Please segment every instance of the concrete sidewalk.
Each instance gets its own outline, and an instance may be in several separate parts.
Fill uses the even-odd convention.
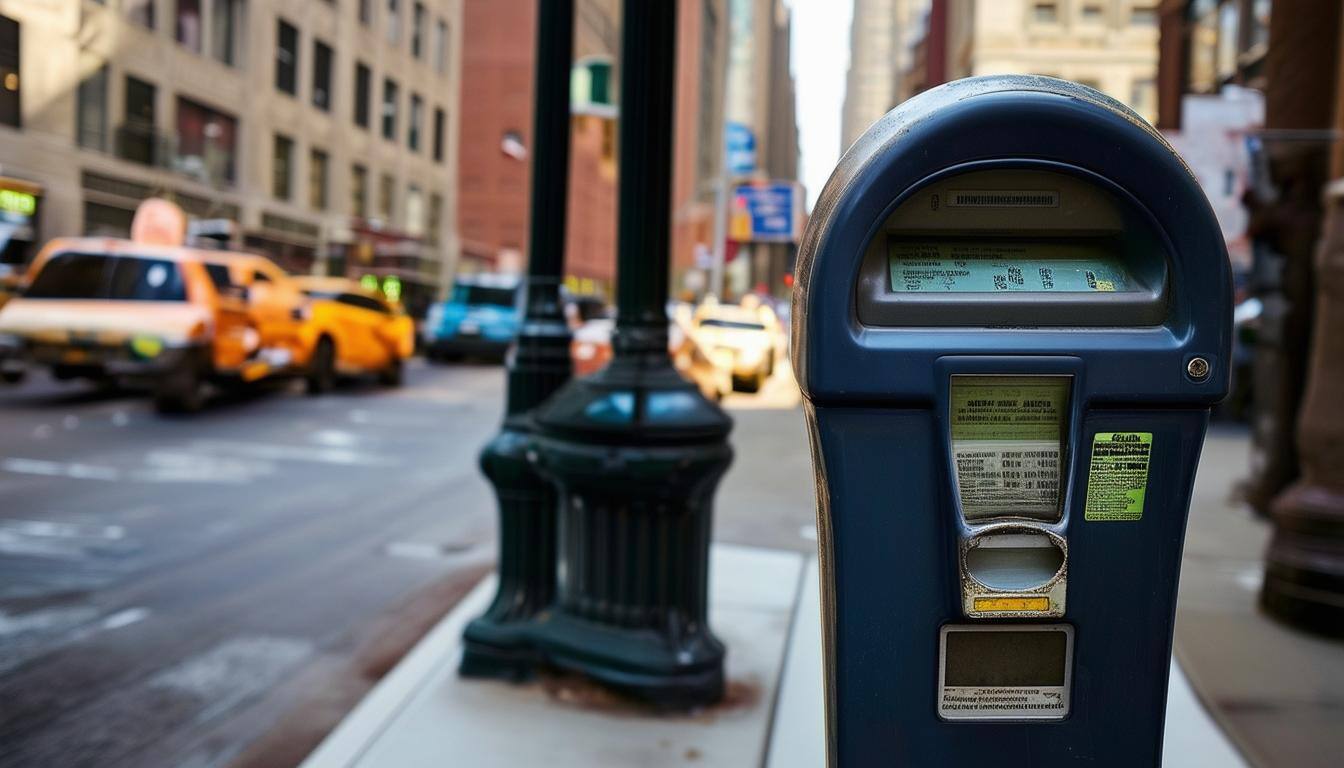
[[[692,714],[669,715],[643,711],[581,685],[552,681],[520,686],[457,678],[461,628],[491,599],[494,579],[486,579],[367,697],[304,763],[304,768],[426,768],[442,765],[446,755],[469,758],[476,766],[673,766],[688,763],[723,767],[816,768],[825,764],[817,560],[792,553],[714,545],[711,587],[714,627],[728,645],[729,694],[725,704]],[[1178,666],[1173,667],[1168,698],[1165,768],[1240,768],[1245,763],[1202,708]]]
[[[1175,635],[1175,652],[1205,706],[1252,763],[1260,768],[1333,768],[1344,764],[1344,642],[1319,637],[1285,626],[1260,612],[1257,603],[1270,527],[1236,499],[1235,486],[1249,473],[1251,443],[1244,427],[1214,425],[1206,441],[1196,483],[1185,544]]]
[[[377,687],[304,764],[313,768],[439,765],[446,755],[471,755],[476,765],[713,765],[791,768],[824,764],[817,578],[806,516],[812,507],[805,441],[791,439],[802,430],[801,413],[787,405],[776,411],[739,412],[739,459],[720,496],[725,513],[716,523],[716,539],[761,540],[762,514],[773,520],[773,541],[794,551],[715,544],[711,574],[712,623],[729,646],[730,701],[724,707],[684,716],[661,715],[633,707],[568,679],[521,687],[459,680],[455,674],[461,626],[487,603],[493,586],[488,578]],[[1258,613],[1255,605],[1268,526],[1231,501],[1232,488],[1248,467],[1248,438],[1243,430],[1214,428],[1206,444],[1192,507],[1185,550],[1169,698],[1165,766],[1188,768],[1236,768],[1249,762],[1261,768],[1335,766],[1343,753],[1344,645],[1289,630]]]

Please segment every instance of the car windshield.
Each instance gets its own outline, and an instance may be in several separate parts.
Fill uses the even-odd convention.
[[[512,307],[515,302],[515,289],[489,287],[474,285],[457,285],[454,292],[454,300],[459,303],[471,305],[489,305],[507,307]]]
[[[28,299],[90,299],[136,301],[186,301],[186,292],[179,266],[172,261],[131,256],[70,252],[55,255],[46,263],[25,293]]]
[[[736,321],[717,318],[708,318],[700,321],[700,327],[712,327],[729,329],[752,330],[765,330],[765,326],[759,323],[744,321]]]

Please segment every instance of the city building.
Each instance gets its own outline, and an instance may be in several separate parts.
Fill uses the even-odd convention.
[[[725,121],[744,127],[753,139],[752,170],[732,169],[734,178],[725,178],[723,183],[729,185],[746,180],[797,182],[799,150],[794,81],[790,65],[792,17],[789,7],[780,0],[728,0],[729,27]],[[796,247],[795,243],[730,239],[723,247],[726,259],[724,293],[729,299],[751,291],[787,295]]]
[[[723,158],[723,148],[729,24],[729,0],[685,0],[679,5],[678,62],[676,78],[671,257],[673,294],[686,297],[701,293],[706,287],[704,267],[713,254],[715,231],[715,210]]]
[[[521,272],[526,264],[533,95],[532,90],[536,12],[534,0],[465,0],[464,19],[462,112],[472,114],[462,127],[462,145],[473,148],[461,158],[460,220],[463,270]],[[571,153],[566,239],[566,286],[575,293],[613,297],[616,261],[616,219],[618,172],[620,13],[618,0],[578,0],[576,10],[571,96]],[[713,204],[720,164],[728,17],[727,0],[687,0],[679,4],[678,23],[671,248],[673,273],[684,276],[696,263],[696,254],[708,252],[713,242]]]
[[[0,0],[0,174],[37,191],[30,242],[5,249],[6,259],[25,260],[43,240],[59,235],[98,234],[126,236],[137,203],[153,195],[171,198],[197,220],[210,220],[236,244],[269,255],[291,271],[372,276],[419,311],[455,269],[458,243],[456,220],[461,13],[460,0],[345,0],[339,3],[280,0],[147,0],[43,2]]]
[[[911,94],[907,92],[905,74],[911,70],[931,0],[854,0],[851,28],[850,63],[847,75],[841,135],[843,153],[868,127]]]
[[[1188,94],[1216,94],[1228,84],[1264,91],[1266,82],[1265,61],[1268,49],[1271,1],[1267,0],[1162,0],[1160,7],[1161,53],[1158,71],[1159,105],[1158,128],[1177,129],[1181,127],[1184,96]]]
[[[1070,80],[1094,87],[1125,103],[1152,123],[1157,116],[1158,11],[1154,0],[947,0],[947,80],[983,74],[1015,73],[1046,75]]]

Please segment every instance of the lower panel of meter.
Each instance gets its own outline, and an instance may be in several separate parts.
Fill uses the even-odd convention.
[[[1039,625],[946,625],[941,628],[939,647],[938,710],[940,718],[951,721],[1061,720],[1069,715],[1073,644],[1073,627],[1066,624],[1043,624]]]

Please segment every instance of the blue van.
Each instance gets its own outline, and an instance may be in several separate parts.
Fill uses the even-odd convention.
[[[435,362],[453,360],[469,356],[502,359],[521,325],[521,281],[515,276],[479,274],[458,276],[448,300],[432,305],[427,314],[423,329],[428,359]]]

